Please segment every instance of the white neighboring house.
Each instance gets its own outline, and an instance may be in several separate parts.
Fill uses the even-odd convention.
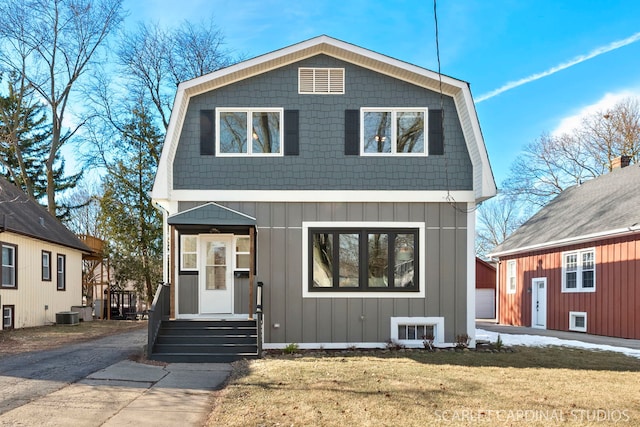
[[[55,322],[57,312],[68,311],[74,306],[82,306],[82,254],[92,252],[79,238],[35,201],[5,179],[0,177],[0,245],[2,252],[0,271],[0,306],[2,310],[2,329],[9,329],[39,326]]]

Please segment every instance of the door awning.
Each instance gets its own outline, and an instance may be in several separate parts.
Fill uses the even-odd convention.
[[[223,227],[256,227],[256,219],[250,216],[226,207],[220,205],[213,202],[210,202],[203,205],[169,216],[167,220],[169,225],[180,226],[200,226]]]

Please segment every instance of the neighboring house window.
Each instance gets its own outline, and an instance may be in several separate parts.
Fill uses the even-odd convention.
[[[425,137],[425,121],[427,114],[427,110],[423,108],[361,108],[361,155],[427,155]]]
[[[245,108],[217,108],[216,114],[218,126],[216,126],[216,141],[217,153],[221,156],[278,156],[283,154],[283,138],[282,125],[283,109],[274,108],[249,109]]]
[[[235,239],[235,271],[249,271],[250,267],[250,236],[237,236]]]
[[[17,246],[6,243],[2,243],[2,267],[1,265],[2,285],[3,288],[17,288],[16,268],[17,260]]]
[[[198,237],[195,235],[181,235],[181,270],[186,271],[197,271],[198,267]]]
[[[365,291],[374,292],[397,291],[419,291],[418,276],[419,242],[417,229],[327,229],[309,228],[309,291]]]
[[[44,281],[51,281],[51,252],[43,250],[41,258],[41,279]]]
[[[66,255],[62,254],[57,254],[57,290],[63,291],[66,290]]]
[[[2,305],[3,321],[3,328],[4,330],[13,329],[14,327],[14,314],[15,306],[13,305],[4,305],[3,307]]]
[[[299,94],[344,94],[345,86],[344,82],[345,72],[344,68],[299,68]]]
[[[587,312],[579,312],[569,311],[569,330],[583,332],[587,332]]]
[[[562,292],[595,292],[595,248],[581,250],[562,253]]]
[[[517,281],[516,260],[508,260],[507,263],[507,293],[512,294],[516,292],[517,286]]]

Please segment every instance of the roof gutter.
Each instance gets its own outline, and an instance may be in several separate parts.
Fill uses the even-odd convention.
[[[614,237],[621,237],[634,234],[640,232],[640,223],[636,223],[628,227],[590,234],[547,242],[539,244],[521,247],[510,250],[487,254],[492,259],[498,259],[501,257],[512,255],[525,252],[529,252],[565,246],[572,244],[578,244],[599,239]]]

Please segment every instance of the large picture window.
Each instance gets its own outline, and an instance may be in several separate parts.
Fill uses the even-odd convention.
[[[283,109],[271,108],[254,109],[238,108],[228,109],[221,108],[216,109],[217,123],[216,130],[218,134],[216,138],[217,153],[221,156],[265,156],[282,155],[283,138],[282,125]]]
[[[361,113],[361,133],[362,137],[361,146],[361,154],[366,155],[427,155],[425,136],[425,126],[427,114],[427,110],[423,108],[395,108],[391,109],[373,108],[362,108]]]
[[[596,263],[595,258],[595,248],[591,248],[576,251],[564,252],[562,255],[562,292],[594,292],[596,283],[595,274]]]
[[[419,242],[417,229],[344,229],[338,228],[332,229],[309,228],[309,254],[309,291],[368,291],[375,292],[398,291],[419,291],[418,275]]]
[[[2,285],[3,288],[17,288],[16,272],[17,256],[17,246],[6,243],[2,243],[2,263],[1,267]]]

